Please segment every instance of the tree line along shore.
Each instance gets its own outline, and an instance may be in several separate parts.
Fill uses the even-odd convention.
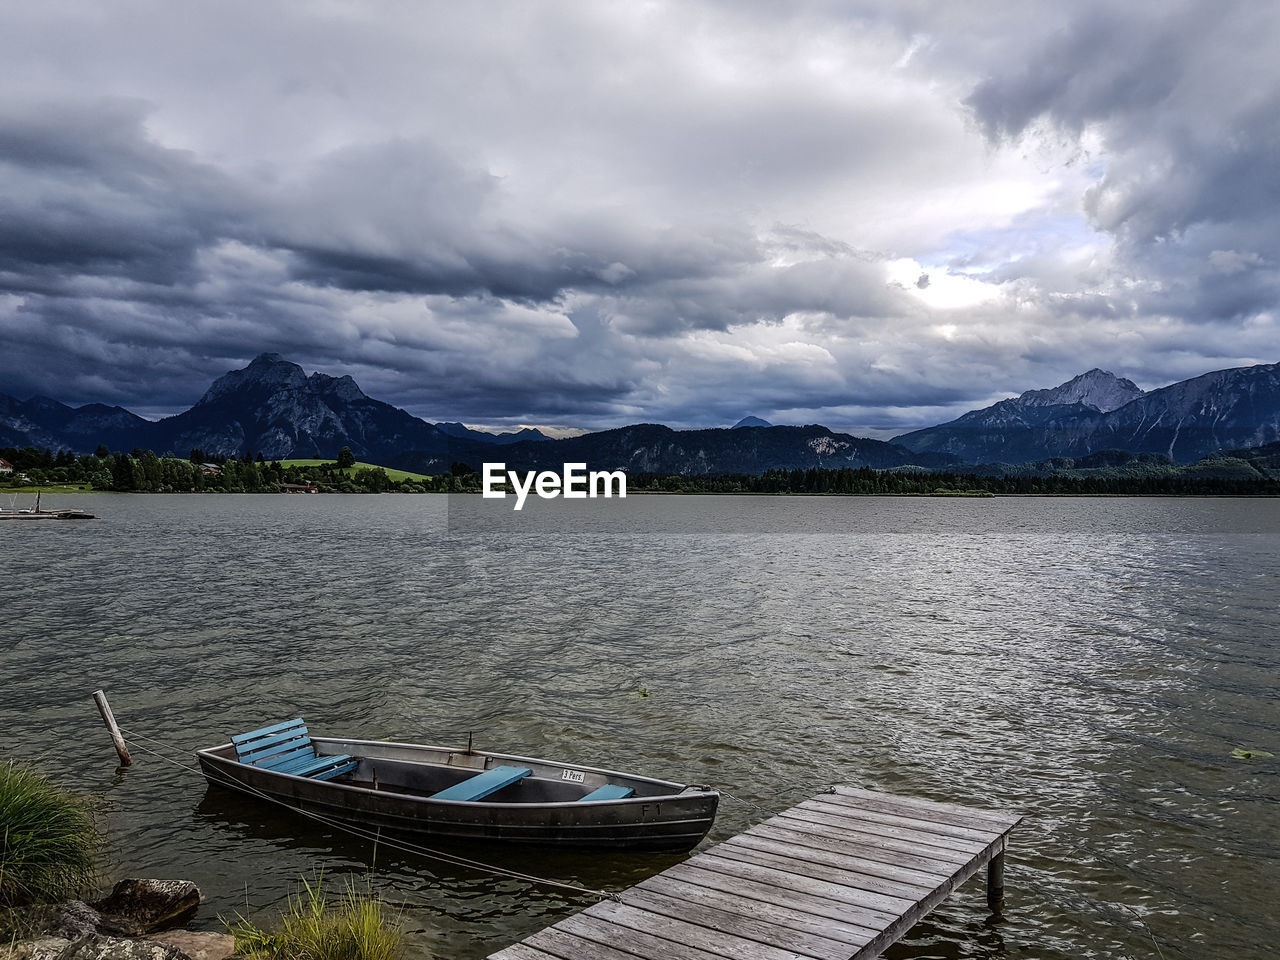
[[[336,460],[267,460],[261,456],[230,458],[193,450],[187,459],[169,455],[158,456],[152,451],[112,452],[101,446],[95,453],[78,455],[65,451],[56,452],[29,448],[0,448],[0,457],[13,465],[13,474],[0,479],[0,487],[27,489],[59,488],[111,492],[156,493],[275,493],[301,489],[309,492],[368,493],[399,492],[403,493],[454,492],[463,489],[452,473],[432,477],[360,462],[345,448]]]
[[[1038,471],[976,473],[911,469],[833,468],[777,469],[757,474],[674,475],[639,472],[627,474],[627,493],[883,496],[1280,496],[1280,479],[1271,471],[1261,471],[1245,461],[1224,457],[1183,465],[1160,462],[1141,462],[1112,467],[1076,469],[1070,460]],[[116,453],[101,447],[92,455],[27,448],[0,448],[0,457],[13,465],[13,472],[0,478],[0,489],[63,489],[151,493],[271,493],[304,491],[322,493],[479,493],[482,475],[471,465],[456,461],[447,472],[429,476],[358,461],[346,447],[335,460],[267,460],[261,457],[226,458],[192,450],[189,457],[159,456],[147,449]]]

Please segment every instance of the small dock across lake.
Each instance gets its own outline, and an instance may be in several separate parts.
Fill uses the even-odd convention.
[[[1015,814],[901,797],[839,785],[620,893],[618,899],[598,903],[490,956],[489,960],[871,960],[896,941],[962,883],[986,867],[988,871],[988,904],[997,912],[1003,895],[1003,864],[1008,835],[1021,818]]]

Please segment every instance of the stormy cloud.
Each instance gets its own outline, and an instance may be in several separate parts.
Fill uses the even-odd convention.
[[[188,9],[139,0],[120,7],[33,5],[0,13],[0,50],[14,79],[0,98],[0,393],[119,404],[151,417],[188,407],[216,376],[266,350],[332,375],[352,374],[367,392],[430,419],[502,426],[606,427],[644,420],[695,427],[730,423],[747,413],[886,437],[1100,365],[1147,388],[1221,367],[1275,361],[1280,252],[1280,72],[1273,64],[1280,12],[1249,2],[958,4],[911,2],[766,6],[709,2],[647,5],[221,4]]]

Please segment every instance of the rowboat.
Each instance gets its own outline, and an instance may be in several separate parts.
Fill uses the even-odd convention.
[[[696,846],[709,831],[717,810],[719,793],[712,789],[575,764],[461,748],[311,736],[301,718],[232,737],[228,743],[199,750],[196,755],[207,781],[333,821],[421,837],[640,850],[684,851]]]

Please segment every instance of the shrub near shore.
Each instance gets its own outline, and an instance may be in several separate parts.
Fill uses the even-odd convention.
[[[277,933],[268,932],[241,917],[227,926],[234,938],[236,954],[246,960],[395,960],[402,954],[402,937],[399,929],[386,918],[382,902],[371,895],[363,894],[348,886],[344,895],[335,903],[330,903],[322,893],[322,883],[304,883],[304,893],[291,897]]]
[[[99,838],[89,801],[67,792],[36,771],[10,763],[0,764],[0,907],[59,902],[79,895],[93,883]]]

